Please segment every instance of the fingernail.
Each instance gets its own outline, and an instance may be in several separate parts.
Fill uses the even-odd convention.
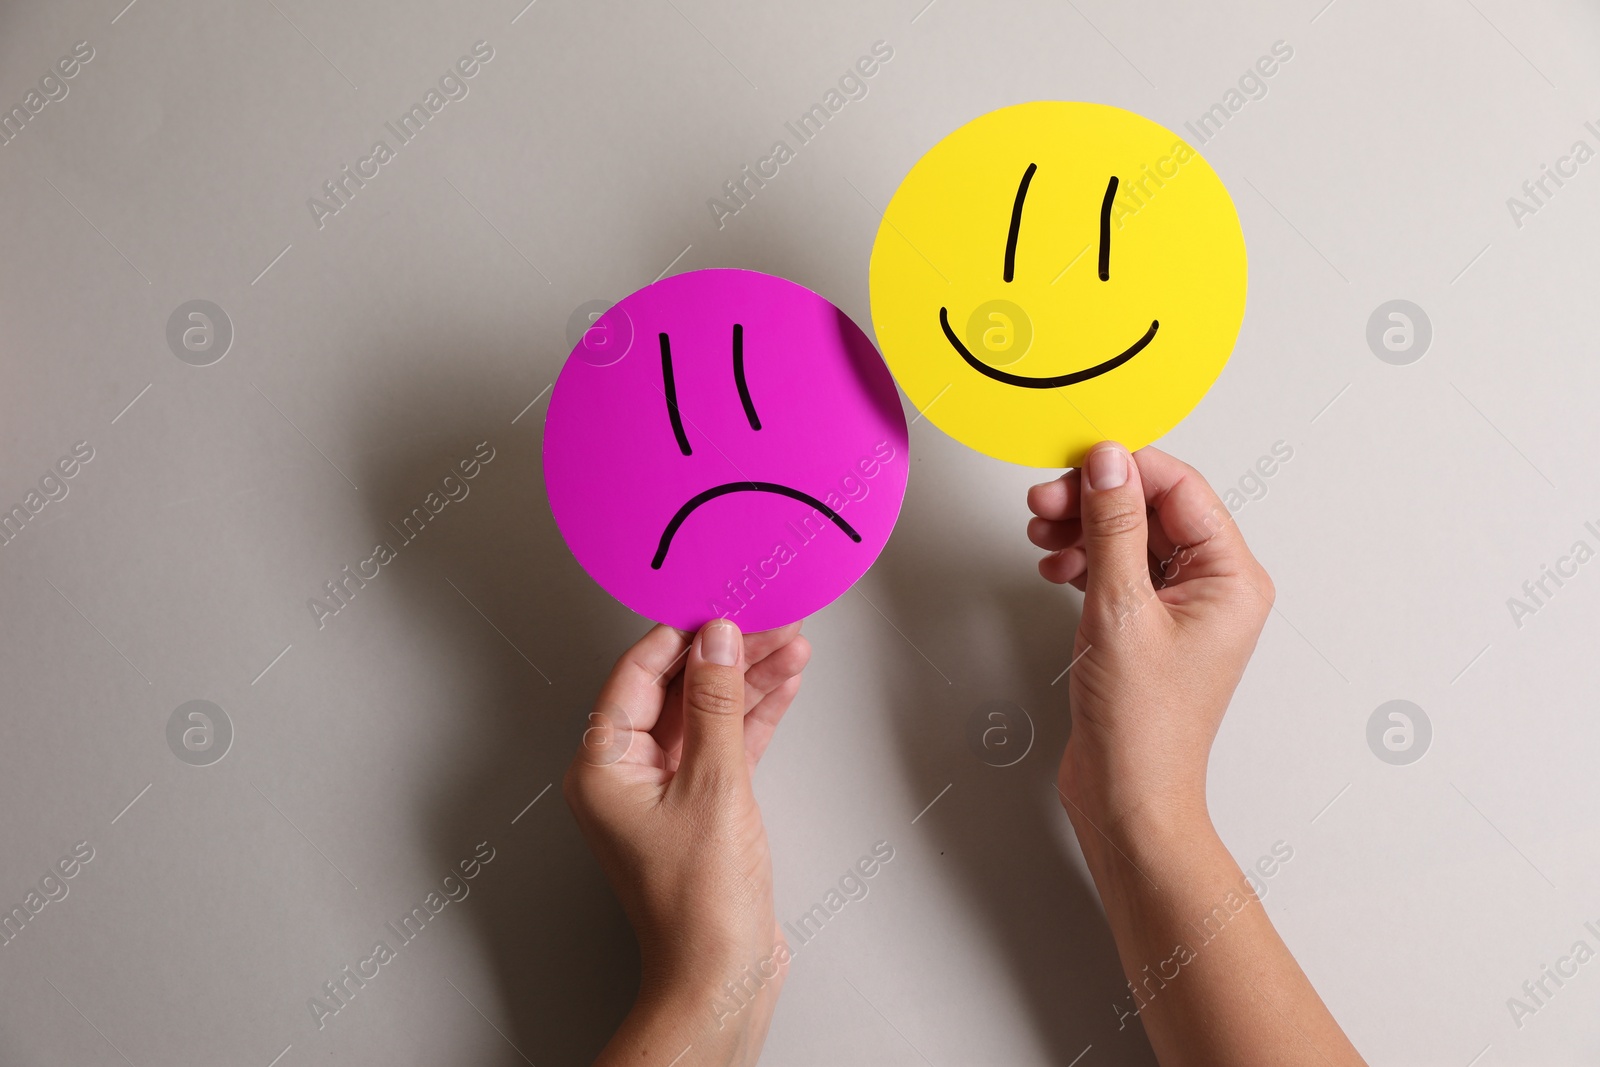
[[[702,631],[701,642],[701,654],[704,660],[715,665],[732,666],[737,662],[740,633],[735,625],[725,620],[718,620],[710,624]]]
[[[1119,488],[1125,484],[1128,476],[1127,455],[1119,446],[1105,444],[1091,453],[1088,459],[1086,471],[1091,488],[1097,491]]]

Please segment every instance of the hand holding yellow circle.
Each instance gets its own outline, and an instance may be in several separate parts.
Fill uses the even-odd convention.
[[[1236,341],[1245,306],[1247,266],[1243,234],[1230,196],[1213,169],[1178,136],[1149,120],[1117,107],[1079,102],[1035,102],[999,109],[970,122],[943,139],[914,166],[889,203],[874,244],[870,270],[871,312],[880,347],[895,377],[919,411],[951,436],[990,456],[1030,466],[1077,466],[1093,443],[1111,438],[1137,450],[1183,420],[1219,375]]]

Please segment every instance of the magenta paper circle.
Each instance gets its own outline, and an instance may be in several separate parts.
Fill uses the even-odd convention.
[[[638,290],[600,316],[570,354],[554,386],[545,426],[544,469],[551,509],[566,543],[585,570],[624,605],[653,620],[691,631],[715,617],[728,617],[749,633],[799,620],[834,601],[872,565],[891,534],[902,504],[909,467],[906,423],[893,381],[872,343],[842,311],[801,285],[757,272],[716,268],[677,275]]]

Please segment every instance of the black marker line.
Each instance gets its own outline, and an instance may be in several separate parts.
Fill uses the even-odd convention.
[[[671,425],[682,455],[690,456],[692,451],[684,430],[678,408],[675,381],[671,359],[669,335],[664,332],[659,334],[661,352],[665,399]]]
[[[1103,201],[1100,222],[1099,276],[1102,281],[1109,281],[1110,231],[1110,217],[1116,191],[1118,187],[1118,179],[1114,174],[1110,179]]]
[[[807,504],[821,512],[854,542],[860,543],[863,538],[839,514],[823,502],[805,492],[775,483],[765,482],[737,482],[721,485],[701,492],[684,504],[668,523],[664,530],[651,565],[652,569],[660,569],[668,552],[672,539],[685,520],[701,505],[711,500],[730,493],[756,491],[778,494]]]
[[[761,430],[761,424],[750,395],[744,371],[743,334],[742,323],[733,325],[733,363],[734,375],[741,402],[749,424],[753,430]]]
[[[1032,178],[1037,168],[1036,164],[1030,163],[1021,180],[1013,206],[1005,256],[1003,280],[1008,283],[1013,281],[1015,252],[1019,234],[1024,201]]]
[[[940,308],[940,321],[947,340],[973,369],[993,379],[1007,384],[1028,388],[1056,388],[1081,383],[1120,367],[1140,353],[1155,338],[1160,322],[1153,320],[1147,333],[1122,353],[1102,363],[1080,371],[1054,377],[1036,378],[1014,375],[992,367],[975,358],[951,329],[946,308]]]

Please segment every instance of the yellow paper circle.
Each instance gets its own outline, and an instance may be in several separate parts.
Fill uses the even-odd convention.
[[[1155,122],[1118,107],[1080,102],[1032,102],[990,112],[946,136],[912,168],[886,209],[871,255],[871,311],[880,349],[911,402],[947,434],[992,457],[1038,467],[1078,466],[1092,444],[1110,438],[1136,449],[1154,441],[1184,419],[1219,375],[1234,345],[1245,310],[1247,254],[1234,204],[1217,174],[1183,139]]]

